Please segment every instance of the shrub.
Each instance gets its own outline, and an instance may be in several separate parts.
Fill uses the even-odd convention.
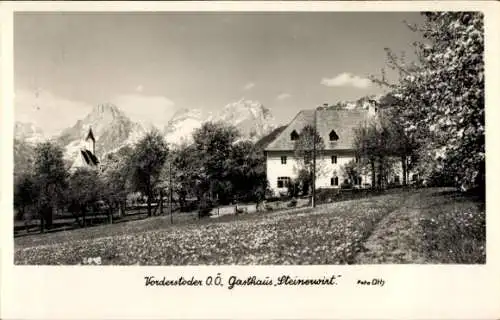
[[[266,202],[275,202],[280,200],[280,198],[275,196],[267,198],[266,197]]]
[[[212,201],[208,199],[206,200],[202,200],[200,204],[199,211],[199,216],[200,218],[205,217],[209,217],[211,214],[212,210],[214,207],[214,205]]]
[[[247,208],[240,208],[236,207],[235,213],[236,215],[245,213],[249,213],[248,212]]]
[[[354,186],[350,183],[342,183],[341,185],[341,189],[352,189],[353,187]]]
[[[336,199],[338,199],[340,191],[339,189],[329,189],[325,188],[323,189],[318,189],[316,192],[316,199],[317,203],[322,203],[331,202],[335,200]]]
[[[297,205],[297,201],[296,199],[292,199],[287,205],[287,207],[296,207]]]
[[[184,202],[180,208],[180,211],[183,212],[189,212],[196,211],[199,207],[199,205],[197,201],[186,201],[185,204]]]
[[[392,182],[388,184],[387,183],[387,188],[390,189],[397,188],[401,187],[401,184],[400,183]]]

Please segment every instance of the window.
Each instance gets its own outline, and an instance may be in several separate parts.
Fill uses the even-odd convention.
[[[335,156],[331,156],[331,162],[332,164],[336,164],[337,162],[337,156],[333,155]]]
[[[400,177],[397,175],[395,175],[394,178],[394,182],[397,184],[401,183],[400,182]]]
[[[279,188],[283,188],[288,187],[288,186],[290,182],[290,177],[278,177],[277,180],[277,187]]]
[[[286,164],[287,162],[287,157],[285,156],[281,156],[281,164]]]
[[[357,185],[361,185],[362,183],[362,177],[358,176],[359,177],[355,177],[354,180],[354,184]]]
[[[338,177],[332,177],[331,180],[331,186],[338,186],[339,181]]]
[[[333,130],[332,130],[329,135],[329,140],[332,141],[337,141],[339,138],[335,131]]]
[[[293,130],[291,134],[291,140],[294,141],[299,139],[299,135],[296,130]]]
[[[412,181],[417,181],[417,176],[418,175],[414,174],[412,176]]]

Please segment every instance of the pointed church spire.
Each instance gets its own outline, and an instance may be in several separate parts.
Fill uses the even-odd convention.
[[[95,139],[92,129],[92,127],[90,126],[88,134],[85,140],[85,141],[92,140],[92,152],[95,156]]]
[[[94,141],[95,141],[95,139],[92,129],[92,127],[90,126],[88,134],[85,140],[86,140],[86,141],[90,139]]]

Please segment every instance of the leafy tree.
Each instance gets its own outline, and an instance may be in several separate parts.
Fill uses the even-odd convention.
[[[51,142],[39,143],[35,148],[34,167],[34,175],[35,179],[34,188],[37,195],[37,199],[35,204],[41,218],[41,231],[44,231],[45,224],[51,228],[54,212],[54,210],[64,202],[64,191],[67,184],[67,179],[68,173],[65,168],[63,157],[63,152],[61,147]]]
[[[384,77],[375,80],[379,83],[390,88],[394,96],[399,99],[398,110],[407,132],[425,146],[426,152],[433,161],[443,163],[460,184],[478,185],[484,187],[485,174],[484,97],[484,30],[482,13],[476,12],[424,12],[425,22],[421,25],[409,27],[423,36],[423,41],[414,44],[418,62],[408,63],[388,49],[388,66],[399,73],[399,82],[394,84],[388,82]]]
[[[262,200],[267,184],[265,161],[264,153],[256,147],[255,144],[250,141],[241,141],[233,145],[231,153],[230,164],[232,188],[236,197],[240,199],[253,200]]]
[[[112,214],[117,208],[120,215],[124,214],[125,207],[127,196],[132,188],[131,187],[131,166],[130,166],[133,150],[130,146],[126,146],[113,153],[107,155],[105,159],[103,159],[103,170],[101,178],[105,186],[102,191],[101,198],[109,205],[110,217],[112,217]]]
[[[179,205],[183,208],[187,206],[186,198],[189,196],[195,196],[199,194],[197,187],[202,175],[201,171],[201,167],[197,150],[194,144],[186,144],[184,143],[176,149],[171,152],[169,161],[172,163],[172,187],[179,200]],[[168,181],[169,179],[170,167],[166,166],[164,168],[162,181]]]
[[[312,187],[312,176],[311,174],[308,170],[302,169],[298,172],[297,178],[295,182],[294,189],[295,187],[296,192],[300,192],[304,195],[309,194],[310,190]]]
[[[314,164],[313,160],[314,148],[316,149],[316,159],[324,151],[324,141],[312,125],[306,125],[301,131],[294,145],[294,154],[297,164],[299,173],[302,172],[303,184],[312,185],[313,173],[314,172],[313,168]],[[319,176],[322,170],[321,165],[317,160],[316,162],[316,178]],[[304,173],[308,173],[305,175],[311,178],[305,180]]]
[[[419,143],[415,136],[410,134],[406,130],[405,123],[400,116],[399,111],[398,100],[391,94],[387,94],[381,98],[377,104],[379,109],[377,120],[381,128],[387,132],[388,138],[386,150],[391,156],[396,156],[400,158],[403,178],[403,185],[407,184],[408,171],[414,169],[415,164],[418,160],[419,152],[417,152],[420,147]]]
[[[152,216],[152,209],[151,204],[157,190],[158,185],[160,181],[160,175],[168,154],[168,147],[162,135],[157,131],[151,131],[142,138],[135,146],[130,159],[131,180],[133,189],[142,193],[146,196],[148,216]]]
[[[358,164],[353,160],[352,160],[347,163],[343,165],[342,169],[343,173],[343,176],[348,178],[351,182],[351,183],[355,182],[357,178],[358,178],[362,171],[359,164]]]
[[[372,188],[375,188],[376,182],[377,184],[376,177],[376,164],[379,159],[380,161],[380,153],[385,151],[380,149],[378,134],[379,134],[378,129],[375,124],[371,124],[366,126],[360,126],[354,130],[354,147],[356,151],[356,155],[361,162],[361,165],[368,166],[371,173]]]
[[[18,212],[17,216],[17,220],[22,220],[25,215],[26,209],[31,207],[34,205],[38,195],[38,190],[36,190],[36,183],[35,178],[32,173],[26,172],[19,175],[15,177],[14,182],[14,206]]]
[[[390,131],[391,127],[382,122],[374,122],[367,125],[361,125],[354,130],[355,137],[354,142],[354,146],[359,162],[355,169],[351,165],[344,169],[348,175],[354,170],[359,173],[367,168],[371,173],[372,183],[372,187],[383,188],[388,176],[392,170],[393,161],[391,159],[395,152],[394,147],[392,143],[394,139],[394,134]]]
[[[194,145],[189,144],[184,141],[181,145],[170,151],[161,173],[161,181],[159,185],[160,197],[160,214],[163,214],[163,199],[164,195],[169,195],[169,201],[173,201],[177,197],[181,210],[187,207],[187,197],[197,195],[197,183],[200,172],[198,158]]]
[[[100,198],[100,193],[104,188],[97,171],[93,169],[79,168],[69,176],[68,187],[66,190],[66,198],[69,204],[69,209],[75,216],[79,224],[84,228],[86,224],[86,214],[89,209],[93,207]],[[78,215],[82,217],[83,221],[81,223],[78,219]]]
[[[212,200],[216,194],[222,202],[228,201],[231,196],[231,185],[227,183],[230,182],[231,168],[231,159],[232,147],[239,135],[238,131],[235,127],[219,122],[207,122],[202,125],[202,127],[196,130],[193,135],[195,154],[199,157],[198,160],[200,166],[197,184],[198,196],[200,200],[207,196]]]

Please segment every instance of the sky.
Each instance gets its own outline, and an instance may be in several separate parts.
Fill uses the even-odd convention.
[[[398,53],[403,51],[411,58],[413,50],[410,44],[419,38],[403,22],[421,22],[419,13],[350,12],[224,13],[74,13],[16,13],[14,23],[15,116],[17,121],[33,122],[48,134],[56,134],[85,116],[95,105],[109,102],[115,104],[135,121],[163,127],[177,109],[194,108],[210,111],[220,110],[227,104],[244,98],[259,101],[271,111],[279,125],[289,122],[299,110],[313,108],[324,103],[358,99],[366,95],[379,93],[383,90],[366,79],[371,74],[378,75],[386,63],[385,46]]]

